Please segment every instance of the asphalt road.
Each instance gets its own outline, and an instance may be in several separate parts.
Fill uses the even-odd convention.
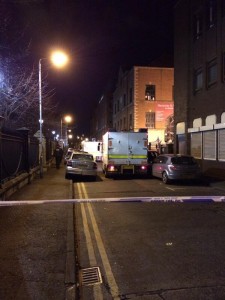
[[[63,201],[74,198],[79,199],[123,197],[151,197],[196,195],[201,196],[224,196],[224,183],[215,183],[211,187],[204,183],[192,185],[184,182],[166,186],[157,179],[125,179],[117,180],[105,179],[101,174],[96,182],[72,182],[64,179],[64,170],[52,168],[45,174],[43,179],[36,179],[33,183],[14,194],[9,200],[26,200],[27,204],[1,207],[0,228],[1,241],[0,256],[0,299],[75,299],[75,290],[78,290],[77,299],[138,299],[165,300],[208,299],[212,300],[225,299],[224,271],[225,267],[224,259],[225,241],[224,235],[225,223],[223,203],[166,203],[162,202],[152,203],[113,203],[109,202],[69,203]],[[85,275],[90,276],[90,271],[94,271],[94,284],[86,281]],[[48,200],[53,202],[46,204],[40,204],[39,200]],[[60,199],[58,205],[53,201]],[[80,276],[75,279],[75,273]],[[102,278],[96,276],[101,274]]]

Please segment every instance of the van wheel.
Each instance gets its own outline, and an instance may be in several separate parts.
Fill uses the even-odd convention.
[[[166,172],[163,172],[162,175],[162,179],[163,183],[168,184],[169,182],[169,180]]]

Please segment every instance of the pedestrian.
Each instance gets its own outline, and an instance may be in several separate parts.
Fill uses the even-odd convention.
[[[63,157],[63,151],[59,144],[58,143],[54,152],[54,155],[56,164],[56,168],[59,169],[60,167],[61,162]]]

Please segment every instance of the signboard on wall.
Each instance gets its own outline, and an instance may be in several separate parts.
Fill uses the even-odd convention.
[[[156,102],[155,105],[156,118],[156,122],[165,122],[165,121],[169,116],[174,114],[174,104],[173,102],[169,102],[164,101],[160,102]]]

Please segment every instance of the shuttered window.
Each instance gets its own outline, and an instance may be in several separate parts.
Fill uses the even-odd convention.
[[[205,131],[207,132],[203,132],[203,157],[204,159],[215,160],[216,158],[216,131]]]
[[[192,133],[191,136],[191,155],[195,157],[196,158],[200,158],[198,159],[202,158],[202,133],[198,132],[199,133]]]
[[[218,131],[218,160],[225,160],[225,129],[221,129],[219,130]]]

